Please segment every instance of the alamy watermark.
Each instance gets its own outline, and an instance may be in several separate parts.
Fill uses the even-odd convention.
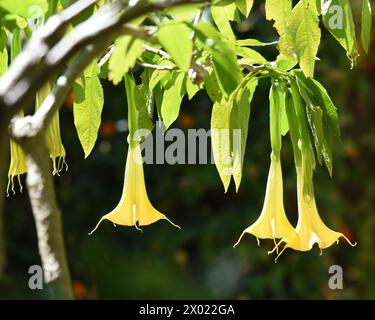
[[[342,290],[343,288],[343,268],[339,265],[333,265],[328,268],[328,273],[330,276],[328,281],[328,285],[331,290]]]
[[[133,137],[134,142],[141,142],[142,162],[146,164],[168,164],[172,165],[177,164],[214,164],[220,162],[221,164],[230,166],[234,161],[236,156],[242,155],[242,129],[214,129],[206,130],[202,128],[198,129],[189,129],[186,131],[176,128],[172,128],[167,131],[164,130],[164,126],[162,122],[157,122],[155,132],[145,129],[140,129],[134,132]],[[212,150],[210,140],[220,141],[220,145],[225,146],[231,146],[219,149],[215,154]],[[139,158],[134,156],[134,161],[139,162]]]
[[[39,265],[33,265],[29,267],[28,272],[29,276],[28,285],[30,290],[42,290],[44,281],[43,280],[43,270],[41,266]]]

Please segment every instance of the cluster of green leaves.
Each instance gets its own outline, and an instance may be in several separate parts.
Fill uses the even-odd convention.
[[[145,67],[142,77],[142,86],[147,87],[152,101],[137,103],[142,109],[155,104],[159,119],[163,120],[167,128],[177,119],[181,102],[185,93],[190,100],[198,90],[205,89],[213,103],[211,123],[213,152],[217,168],[226,191],[233,176],[237,190],[241,182],[243,161],[247,137],[252,98],[260,78],[269,77],[272,81],[270,104],[283,106],[272,110],[282,110],[279,115],[271,113],[270,129],[273,153],[280,155],[281,139],[276,132],[286,134],[289,128],[294,129],[294,139],[296,164],[303,165],[307,178],[315,165],[315,155],[320,164],[324,163],[332,175],[332,144],[340,138],[337,110],[324,87],[313,78],[321,36],[318,17],[321,16],[325,27],[345,49],[353,64],[358,54],[352,10],[349,1],[301,0],[293,7],[291,0],[265,0],[266,18],[274,21],[274,26],[279,34],[278,48],[280,53],[275,61],[269,61],[253,48],[276,43],[264,43],[255,39],[237,40],[232,26],[249,15],[253,5],[253,0],[233,1],[221,0],[212,2],[209,10],[212,23],[206,18],[197,23],[195,17],[208,10],[196,4],[166,11],[137,22],[137,26],[152,26],[157,28],[157,43],[150,43],[126,36],[116,41],[114,52],[109,61],[109,79],[116,84],[137,62]],[[371,29],[371,7],[369,1],[363,1],[362,38],[363,47],[367,52]],[[209,73],[204,79],[194,79],[191,75],[195,64],[203,66]],[[140,127],[148,127],[153,118],[152,108],[148,108],[147,126],[138,121]],[[235,132],[240,132],[240,143],[234,143]],[[312,193],[312,183],[307,183],[306,191]],[[275,128],[275,122],[280,115],[279,127]],[[300,69],[291,70],[298,64]]]
[[[152,129],[154,121],[154,110],[168,129],[179,116],[181,102],[185,95],[191,100],[200,89],[205,90],[213,103],[211,123],[213,151],[217,168],[226,191],[233,176],[237,190],[240,184],[251,109],[250,105],[259,79],[270,78],[272,83],[270,93],[271,117],[270,128],[272,151],[279,157],[281,146],[280,132],[283,136],[290,130],[295,154],[296,164],[304,167],[306,172],[314,168],[315,156],[320,164],[324,163],[332,175],[332,143],[340,137],[336,108],[323,86],[313,78],[321,36],[319,21],[321,15],[324,26],[344,48],[353,65],[358,55],[354,18],[349,0],[300,0],[293,6],[292,0],[265,0],[266,19],[273,21],[279,36],[278,43],[264,43],[255,39],[237,40],[232,27],[249,15],[253,6],[253,0],[214,0],[209,4],[188,4],[148,15],[132,21],[133,27],[143,34],[152,30],[149,42],[144,39],[128,35],[118,38],[100,63],[94,60],[74,85],[74,121],[86,158],[91,153],[97,139],[104,99],[100,78],[105,78],[117,85],[127,76],[126,92],[129,104],[135,106],[132,122],[139,129]],[[57,0],[30,0],[24,1],[0,0],[0,58],[0,71],[5,69],[7,32],[15,34],[22,29],[27,38],[30,34],[29,17],[33,18],[32,7],[38,7],[45,16],[66,6],[67,1]],[[372,22],[370,0],[362,0],[362,19],[361,38],[364,51],[368,51]],[[279,55],[275,61],[269,61],[254,48],[277,44]],[[132,73],[135,67],[143,71],[141,76],[134,77]],[[109,1],[100,1],[90,14],[95,13],[96,9]],[[240,143],[236,143],[234,136],[240,131]],[[131,139],[135,128],[131,128]],[[294,69],[299,63],[299,69]]]
[[[11,64],[22,51],[23,43],[29,39],[34,31],[41,27],[48,18],[63,8],[64,1],[54,0],[34,0],[18,1],[0,0],[0,76],[6,72],[10,61]],[[59,113],[53,116],[50,124],[46,131],[45,138],[52,164],[52,174],[58,174],[66,164],[65,159],[66,153],[61,139],[60,130]],[[15,194],[14,183],[14,179],[17,178],[22,192],[22,186],[20,180],[20,175],[27,172],[26,161],[24,153],[21,147],[16,142],[11,139],[10,146],[10,162],[8,174],[8,186],[7,191],[9,195],[10,188]],[[54,80],[50,79],[37,93],[35,99],[35,112],[39,109],[47,96],[50,94]],[[23,110],[17,114],[23,118],[24,112]]]

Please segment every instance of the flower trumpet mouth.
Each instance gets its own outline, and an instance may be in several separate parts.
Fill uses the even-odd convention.
[[[151,204],[147,195],[144,177],[142,158],[139,143],[134,146],[129,145],[126,165],[124,186],[122,196],[119,203],[115,209],[102,217],[94,229],[94,230],[89,233],[91,235],[98,227],[103,220],[108,220],[116,225],[131,226],[135,226],[138,230],[140,226],[144,226],[149,225],[161,219],[164,219],[170,222],[174,227],[181,228],[175,224],[164,215],[155,209]]]
[[[344,234],[334,231],[327,227],[321,219],[316,206],[314,195],[304,195],[303,188],[304,178],[301,170],[297,170],[297,188],[298,210],[298,222],[296,228],[296,234],[288,237],[284,237],[275,247],[274,252],[281,243],[285,242],[285,246],[276,258],[276,261],[286,248],[289,248],[300,251],[307,251],[311,250],[314,244],[317,243],[322,253],[322,249],[328,248],[335,243],[338,243],[341,237],[345,239],[351,246],[356,246]]]
[[[285,213],[283,201],[283,183],[280,159],[277,159],[272,153],[271,158],[271,163],[267,183],[265,198],[262,211],[257,221],[244,230],[234,247],[238,244],[246,233],[252,234],[257,238],[259,246],[259,239],[272,239],[288,237],[293,236],[296,232],[290,223]]]

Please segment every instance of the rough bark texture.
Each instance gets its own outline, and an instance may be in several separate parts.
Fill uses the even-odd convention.
[[[39,252],[41,257],[45,283],[49,286],[52,299],[73,299],[70,277],[65,251],[61,213],[57,204],[50,165],[47,146],[43,139],[34,139],[24,144],[24,148],[27,152],[26,160],[28,172],[26,181],[37,232]]]

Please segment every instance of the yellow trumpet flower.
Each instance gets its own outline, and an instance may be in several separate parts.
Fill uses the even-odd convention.
[[[164,219],[170,222],[174,227],[181,228],[175,224],[164,215],[155,209],[150,202],[146,191],[141,152],[139,142],[133,146],[129,145],[125,173],[125,178],[123,191],[121,199],[116,208],[111,212],[102,217],[94,229],[88,234],[92,234],[98,227],[103,220],[109,220],[116,225],[131,226],[135,226],[138,230],[138,226],[142,226],[149,225],[161,219]]]
[[[10,142],[10,151],[11,159],[8,174],[7,197],[11,189],[14,195],[16,193],[15,188],[14,182],[15,178],[17,178],[19,186],[21,192],[23,191],[23,187],[20,178],[21,175],[27,172],[26,160],[24,151],[18,143],[11,139]],[[23,112],[19,113],[19,117],[23,117]]]
[[[263,208],[261,214],[255,223],[244,230],[234,247],[240,242],[245,233],[253,234],[257,239],[259,245],[259,239],[272,239],[288,237],[293,236],[296,232],[290,223],[285,213],[283,201],[283,185],[282,172],[280,160],[275,157],[274,154],[271,154],[271,163],[267,183],[265,198]]]
[[[350,245],[354,246],[357,244],[352,244],[347,237],[343,234],[332,230],[325,225],[321,219],[318,212],[315,200],[314,195],[304,195],[303,190],[304,177],[301,170],[297,168],[297,188],[298,210],[299,217],[298,218],[298,222],[296,228],[296,234],[282,239],[276,246],[274,250],[269,253],[272,253],[283,242],[287,243],[279,254],[276,259],[276,261],[286,248],[291,248],[300,251],[310,251],[316,242],[321,250],[331,246],[332,244],[339,242],[339,238],[343,237]]]

